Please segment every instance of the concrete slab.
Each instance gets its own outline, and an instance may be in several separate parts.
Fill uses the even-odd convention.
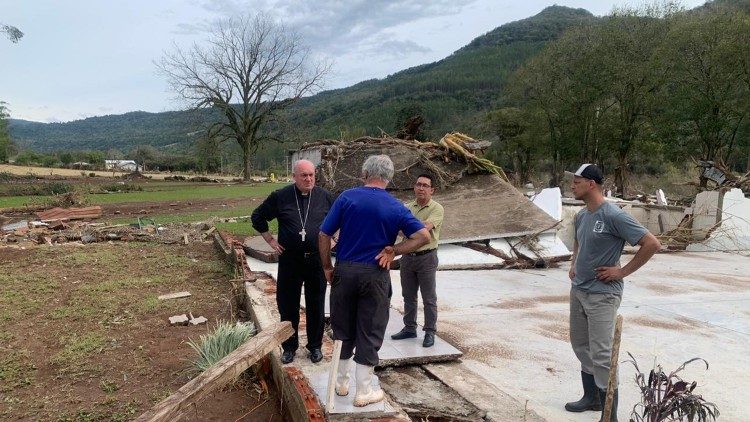
[[[403,316],[396,310],[391,308],[387,327],[383,344],[379,352],[380,362],[378,366],[382,367],[389,366],[396,366],[410,364],[419,364],[454,360],[462,357],[462,352],[438,336],[435,337],[435,342],[433,346],[426,348],[421,345],[424,338],[424,332],[419,326],[416,338],[400,340],[392,340],[390,336],[400,331],[403,327]]]
[[[531,197],[531,201],[550,216],[557,221],[562,220],[562,195],[559,187],[547,188],[542,190],[537,194]]]
[[[361,416],[367,414],[377,414],[377,416],[383,416],[394,415],[397,413],[391,404],[387,400],[361,407],[357,407],[353,405],[355,390],[354,386],[356,381],[352,378],[350,386],[350,394],[343,396],[334,395],[334,410],[325,409],[327,413],[334,414],[351,414],[355,416]],[[307,375],[311,385],[321,403],[325,406],[328,389],[328,371],[317,373],[313,375]],[[378,376],[375,375],[373,384],[379,388],[380,384]]]
[[[270,263],[264,262],[256,258],[251,257],[247,255],[246,260],[250,269],[253,271],[258,271],[265,272],[270,275],[276,280],[278,273],[278,263]]]
[[[442,382],[428,375],[421,366],[410,366],[401,368],[389,368],[379,373],[381,383],[391,396],[409,415],[414,420],[448,420],[458,422],[485,422],[486,412],[478,408]]]
[[[268,263],[277,263],[279,255],[261,236],[254,236],[246,238],[243,244],[243,248],[247,256],[251,256],[252,257]]]
[[[449,244],[444,244],[439,246],[438,250],[439,270],[464,269],[479,266],[495,266],[499,267],[504,264],[504,260],[498,257],[461,246]]]
[[[688,245],[687,250],[692,251],[750,251],[750,199],[746,198],[742,190],[735,188],[725,193],[721,201],[721,210],[719,214],[721,221],[720,226],[715,229],[706,240],[699,243]]]
[[[461,365],[492,387],[504,391],[521,403],[529,402],[527,407],[549,421],[592,421],[599,417],[591,412],[576,415],[563,410],[564,403],[580,397],[580,368],[569,344],[568,325],[570,283],[567,277],[567,263],[556,269],[475,271],[470,272],[442,271],[438,273],[438,334],[465,351]],[[750,276],[747,272],[747,258],[735,254],[719,253],[675,253],[657,255],[647,265],[627,280],[620,313],[625,316],[620,361],[631,351],[646,372],[655,361],[670,371],[688,359],[698,356],[709,361],[710,368],[707,372],[698,365],[688,367],[682,378],[698,381],[697,391],[710,401],[715,402],[726,420],[744,420],[750,412],[750,403],[739,393],[750,388],[750,362],[746,359],[750,344]],[[628,420],[630,410],[641,396],[633,381],[634,371],[631,365],[624,363],[620,365],[621,391],[619,419]],[[397,272],[393,272],[393,307],[403,308]]]
[[[545,260],[557,258],[565,258],[570,257],[572,253],[558,236],[555,231],[538,234],[534,240],[526,238],[513,237],[505,239],[511,249],[515,249],[516,255],[519,254],[530,259],[541,259]]]

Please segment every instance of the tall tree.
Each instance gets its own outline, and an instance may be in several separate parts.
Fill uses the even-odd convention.
[[[539,137],[537,142],[543,139],[552,164],[550,186],[559,186],[565,169],[582,160],[592,162],[598,161],[599,153],[599,131],[601,115],[612,103],[603,99],[596,81],[600,78],[592,46],[594,30],[592,26],[588,25],[571,30],[560,39],[549,45],[536,57],[531,60],[514,75],[510,84],[510,97],[523,106],[529,117],[541,116],[543,120],[534,126],[547,127],[547,139]]]
[[[249,180],[251,173],[251,158],[263,142],[270,140],[279,140],[279,136],[266,129],[279,121],[281,111],[305,95],[310,94],[321,88],[323,80],[330,67],[327,63],[316,61],[310,57],[309,49],[304,46],[299,35],[263,14],[258,14],[224,20],[216,25],[205,46],[194,45],[191,49],[185,50],[176,46],[171,53],[166,53],[157,65],[166,76],[172,88],[194,108],[213,108],[219,111],[224,119],[207,127],[207,137],[223,140],[233,139],[241,146],[243,157],[243,178]]]
[[[740,11],[721,8],[715,11],[696,14],[689,14],[681,17],[671,30],[666,43],[666,54],[675,65],[670,75],[670,85],[663,92],[668,98],[667,103],[674,117],[672,126],[677,134],[685,138],[685,144],[694,158],[710,161],[728,162],[736,151],[738,131],[750,116],[750,87],[744,78],[747,78],[745,66],[750,57],[750,15]],[[706,186],[706,180],[701,178],[701,185]]]
[[[593,52],[599,61],[598,66],[601,71],[599,81],[603,96],[613,101],[613,113],[611,138],[616,160],[614,183],[619,194],[625,194],[628,186],[629,156],[648,138],[646,131],[650,109],[650,103],[656,91],[665,83],[669,67],[659,48],[667,34],[671,16],[679,10],[672,3],[665,3],[638,9],[620,9],[605,19],[599,28]]]
[[[538,141],[543,136],[538,125],[533,124],[540,120],[540,116],[531,116],[532,109],[522,109],[514,107],[506,107],[489,112],[485,119],[485,129],[497,138],[491,149],[490,156],[494,161],[512,165],[514,175],[513,180],[518,186],[531,181],[532,174],[537,164],[544,145]],[[501,157],[492,157],[492,153],[497,151]]]

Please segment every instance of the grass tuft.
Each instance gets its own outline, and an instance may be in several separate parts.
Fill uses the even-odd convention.
[[[222,322],[218,323],[214,331],[205,335],[201,335],[199,341],[189,340],[188,343],[198,354],[198,358],[193,362],[196,369],[202,372],[218,362],[240,346],[244,342],[256,334],[253,322],[238,322],[234,325],[228,322]]]

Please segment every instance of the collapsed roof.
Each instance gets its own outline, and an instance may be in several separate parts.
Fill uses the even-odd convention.
[[[379,154],[389,155],[394,162],[395,174],[388,188],[391,194],[402,200],[413,199],[413,187],[419,175],[425,173],[433,175],[436,188],[433,198],[444,206],[445,214],[440,243],[452,243],[483,240],[540,233],[554,227],[558,223],[533,203],[510,184],[501,169],[479,155],[488,146],[490,142],[474,140],[464,135],[453,133],[441,139],[440,144],[384,137],[379,138],[363,137],[350,142],[325,140],[305,145],[293,155],[293,160],[308,159],[316,165],[319,185],[336,194],[350,188],[362,185],[361,167],[367,156]]]

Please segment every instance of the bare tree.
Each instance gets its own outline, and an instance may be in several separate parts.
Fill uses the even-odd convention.
[[[205,46],[193,45],[188,51],[175,46],[172,52],[166,53],[157,65],[166,76],[172,88],[194,108],[212,108],[221,113],[221,121],[210,124],[207,130],[207,136],[222,141],[233,139],[237,141],[243,152],[243,178],[248,181],[251,171],[251,157],[263,142],[279,138],[265,129],[279,119],[279,112],[300,98],[321,88],[323,79],[330,69],[329,64],[313,60],[299,35],[261,13],[222,21],[215,26]]]

